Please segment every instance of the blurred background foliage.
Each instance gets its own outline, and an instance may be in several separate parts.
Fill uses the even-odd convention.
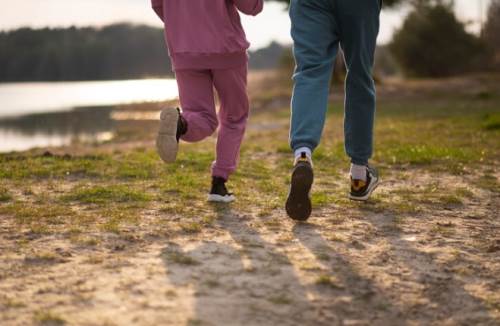
[[[156,28],[126,24],[117,24],[101,28],[85,28],[37,29],[23,28],[16,30],[0,32],[0,81],[49,81],[122,79],[165,76],[172,74],[170,64],[166,59],[162,31]],[[377,53],[375,74],[380,77],[397,75],[411,77],[443,77],[476,72],[500,70],[500,0],[493,0],[488,10],[488,14],[480,33],[473,34],[467,31],[467,22],[462,22],[455,16],[453,0],[384,0],[384,9],[389,10],[409,10],[409,14],[389,44],[379,46]],[[272,43],[269,47],[250,53],[250,68],[255,69],[269,69],[281,67],[289,71],[293,69],[293,61],[289,46]],[[343,80],[343,65],[341,56],[338,58],[336,79]],[[273,1],[288,2],[288,0],[268,0]]]

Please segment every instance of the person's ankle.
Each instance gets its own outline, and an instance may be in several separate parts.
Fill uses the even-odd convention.
[[[294,151],[294,157],[297,158],[301,156],[302,156],[303,152],[310,160],[312,157],[312,152],[310,148],[306,147],[300,147]]]
[[[177,132],[176,137],[178,142],[179,141],[181,137],[185,135],[186,134],[188,129],[188,125],[187,121],[183,116],[181,111],[178,107],[177,110],[179,114],[179,118],[177,128]]]
[[[295,164],[302,158],[306,158],[312,166],[312,152],[310,148],[305,147],[301,147],[294,151],[294,160]]]

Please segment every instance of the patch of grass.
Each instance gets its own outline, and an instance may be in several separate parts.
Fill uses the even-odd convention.
[[[456,196],[464,198],[469,198],[469,199],[474,197],[474,193],[470,190],[464,187],[459,187],[461,188],[457,188],[455,191]]]
[[[135,225],[138,224],[140,213],[136,209],[132,208],[114,208],[112,209],[106,209],[98,213],[104,222],[101,227],[104,231],[119,234],[121,230],[120,226],[125,223],[131,224]]]
[[[324,192],[313,192],[311,198],[313,206],[319,207],[320,206],[324,206],[330,203],[329,196]]]
[[[46,251],[48,252],[41,252],[35,253],[32,255],[27,255],[24,260],[25,263],[32,264],[52,264],[65,262],[65,260],[57,254],[50,252]]]
[[[11,215],[13,215],[16,221],[21,224],[36,225],[38,224],[43,225],[58,225],[66,223],[77,216],[77,215],[71,208],[57,204],[51,203],[40,205],[28,205],[23,202],[15,202],[0,208],[0,213]]]
[[[34,315],[34,319],[35,323],[36,323],[43,326],[61,326],[66,324],[66,323],[65,319],[61,316],[53,312],[49,311],[44,311],[40,310],[42,311],[37,311]]]
[[[183,222],[179,224],[179,225],[183,232],[187,233],[192,234],[200,233],[202,230],[202,225],[198,222],[193,221],[191,222]]]
[[[167,259],[171,262],[176,264],[185,265],[191,266],[200,264],[200,262],[193,258],[183,253],[175,251],[167,253]]]
[[[330,255],[325,252],[319,252],[315,254],[317,258],[318,259],[322,261],[329,261],[331,259]]]
[[[378,159],[386,161],[393,164],[403,164],[428,165],[432,163],[443,161],[454,162],[467,162],[479,160],[481,154],[472,149],[464,148],[443,147],[434,145],[428,145],[394,144],[391,146],[389,145],[377,154]]]
[[[148,202],[152,200],[152,197],[144,191],[135,190],[129,186],[123,185],[109,185],[107,186],[83,186],[75,189],[69,194],[62,196],[62,200],[66,202],[71,202],[76,201],[82,203],[91,204],[123,203],[131,202],[134,203]]]
[[[433,226],[430,231],[431,234],[438,234],[444,236],[450,236],[454,234],[455,232],[453,228],[447,226],[441,225],[438,224],[438,225]]]
[[[300,262],[298,265],[298,268],[305,271],[320,271],[321,269],[321,267],[317,264],[311,262],[305,261],[304,262]]]
[[[204,179],[197,173],[182,170],[177,173],[173,173],[161,179],[161,187],[160,185],[161,198],[167,199],[172,198],[179,201],[198,199],[199,196],[206,195],[206,190],[209,188],[207,180],[209,180],[208,176]]]
[[[319,275],[315,281],[315,284],[320,286],[334,288],[342,288],[342,286],[341,286],[336,278],[330,275]]]
[[[13,298],[5,297],[1,299],[1,303],[5,308],[10,309],[17,309],[26,307],[26,304]]]
[[[348,240],[343,236],[335,233],[328,236],[327,239],[334,242],[345,242]]]
[[[283,294],[281,294],[279,295],[273,296],[268,299],[268,301],[274,304],[279,305],[288,305],[293,303],[293,302],[290,298]]]
[[[2,187],[0,187],[0,202],[6,202],[12,200],[12,196],[6,188]]]
[[[269,218],[264,220],[262,223],[265,226],[270,229],[276,230],[274,229],[280,229],[282,226],[282,222],[279,218],[273,217],[274,218]]]
[[[88,246],[95,246],[99,244],[100,242],[100,240],[94,237],[86,236],[74,236],[72,237],[71,238],[71,242],[81,245]]]
[[[109,161],[109,157],[99,156],[74,157],[68,156],[46,155],[41,155],[33,156],[21,154],[17,155],[0,155],[0,178],[15,179],[38,178],[43,178],[66,177],[76,175],[98,176],[106,172],[105,162]]]
[[[216,288],[220,286],[221,284],[217,280],[213,279],[209,280],[208,280],[204,282],[205,285],[210,288]]]
[[[438,199],[441,204],[448,205],[459,205],[463,204],[463,203],[461,199],[455,195],[451,194],[447,195],[444,195],[439,197]]]
[[[187,322],[187,326],[201,326],[205,323],[201,320],[197,319],[189,319]]]
[[[484,298],[484,302],[486,303],[488,307],[497,311],[500,312],[500,297],[497,293],[497,295],[489,294]]]
[[[483,123],[482,125],[483,129],[490,131],[495,130],[500,130],[500,113],[495,113],[497,114],[487,114],[484,118]]]
[[[102,223],[101,229],[106,232],[118,234],[121,232],[120,225],[120,221],[116,219],[111,219],[109,220],[103,224]]]
[[[102,264],[104,262],[104,258],[100,256],[92,255],[94,256],[90,256],[85,259],[84,263],[94,265]]]

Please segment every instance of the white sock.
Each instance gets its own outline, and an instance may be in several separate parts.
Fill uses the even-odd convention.
[[[312,152],[310,148],[305,147],[301,147],[294,151],[295,159],[296,159],[301,156],[302,153],[306,153],[306,155],[310,160],[312,156]]]
[[[351,177],[356,180],[360,180],[365,181],[367,180],[367,167],[363,165],[361,165],[351,164],[350,173]]]

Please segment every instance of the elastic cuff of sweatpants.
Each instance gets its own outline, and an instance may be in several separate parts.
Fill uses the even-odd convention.
[[[311,151],[311,153],[313,153],[315,149],[315,146],[310,145],[312,144],[304,143],[299,143],[297,144],[293,144],[293,146],[290,146],[293,152],[294,152],[300,148],[305,147],[310,149]]]
[[[367,166],[368,164],[368,159],[361,159],[355,158],[351,158],[351,163],[356,165]]]
[[[220,177],[227,181],[232,173],[234,171],[231,171],[227,169],[223,169],[215,167],[212,167],[212,176],[215,177]]]

